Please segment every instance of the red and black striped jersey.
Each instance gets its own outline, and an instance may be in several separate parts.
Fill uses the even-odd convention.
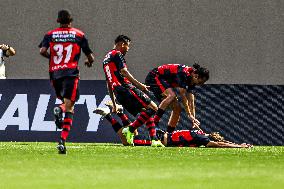
[[[50,48],[50,52],[49,71],[51,79],[58,79],[62,77],[69,76],[74,76],[79,77],[79,70],[78,63],[82,49],[85,54],[88,55],[92,53],[91,49],[89,47],[88,41],[85,37],[84,33],[80,30],[75,28],[69,27],[60,27],[55,29],[48,32],[44,37],[44,38],[38,47],[43,47]]]
[[[103,68],[105,73],[106,79],[111,87],[112,91],[116,86],[131,84],[131,82],[120,73],[120,70],[124,68],[127,68],[126,62],[123,55],[120,51],[114,49],[109,52],[108,52],[103,61]]]
[[[170,86],[175,87],[185,88],[185,90],[188,86],[188,80],[190,76],[193,71],[193,68],[185,65],[179,64],[168,64],[157,67],[152,71],[157,74],[159,79],[162,79],[167,82]]]
[[[187,146],[191,147],[202,146],[202,145],[206,146],[210,141],[210,140],[202,131],[198,130],[177,130],[168,135],[168,137],[171,137],[168,140],[168,146],[176,146],[185,147]]]

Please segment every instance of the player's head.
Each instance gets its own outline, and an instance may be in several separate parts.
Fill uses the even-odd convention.
[[[209,78],[209,70],[206,68],[202,67],[198,64],[195,63],[193,66],[194,70],[192,76],[192,83],[196,85],[203,85]]]
[[[221,133],[217,132],[211,132],[208,136],[210,140],[217,142],[221,142],[224,141],[224,137],[219,134]]]
[[[62,25],[69,24],[73,21],[73,17],[72,19],[70,12],[67,10],[60,10],[58,13],[58,15],[57,22],[61,24]]]
[[[128,52],[131,40],[128,36],[122,35],[120,35],[116,37],[115,42],[115,48],[116,48],[121,51],[122,54],[126,54]]]
[[[166,134],[167,136],[167,133],[161,129],[156,129],[156,135],[158,139],[159,140],[163,143],[165,136]]]

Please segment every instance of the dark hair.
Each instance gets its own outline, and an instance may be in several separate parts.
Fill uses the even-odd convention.
[[[198,74],[199,77],[204,79],[206,82],[209,78],[209,70],[206,68],[200,66],[200,65],[196,63],[193,65],[194,71],[194,73]]]
[[[161,129],[158,129],[157,127],[156,131],[156,135],[158,139],[158,140],[163,141],[164,137],[164,135],[166,132]]]
[[[60,10],[58,13],[58,15],[57,22],[61,24],[69,24],[73,21],[73,17],[72,19],[70,12],[67,10]]]
[[[131,40],[128,36],[122,35],[118,35],[120,36],[117,36],[115,40],[115,44],[119,43],[120,42],[128,43],[132,41]]]

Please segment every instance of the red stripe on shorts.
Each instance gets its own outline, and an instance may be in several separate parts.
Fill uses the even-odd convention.
[[[74,82],[74,87],[72,92],[71,101],[75,101],[76,99],[78,84],[79,78],[76,78]]]
[[[147,107],[148,106],[136,93],[130,89],[130,91],[135,97],[143,106],[143,107]]]

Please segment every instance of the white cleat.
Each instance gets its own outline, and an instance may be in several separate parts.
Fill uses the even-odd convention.
[[[112,101],[106,101],[105,104],[107,107],[110,107],[108,108],[112,110],[113,109],[113,105]],[[123,113],[123,106],[118,104],[117,103],[118,111],[118,112]]]
[[[110,113],[110,112],[109,108],[106,108],[101,107],[97,108],[92,112],[98,114],[104,117]]]

